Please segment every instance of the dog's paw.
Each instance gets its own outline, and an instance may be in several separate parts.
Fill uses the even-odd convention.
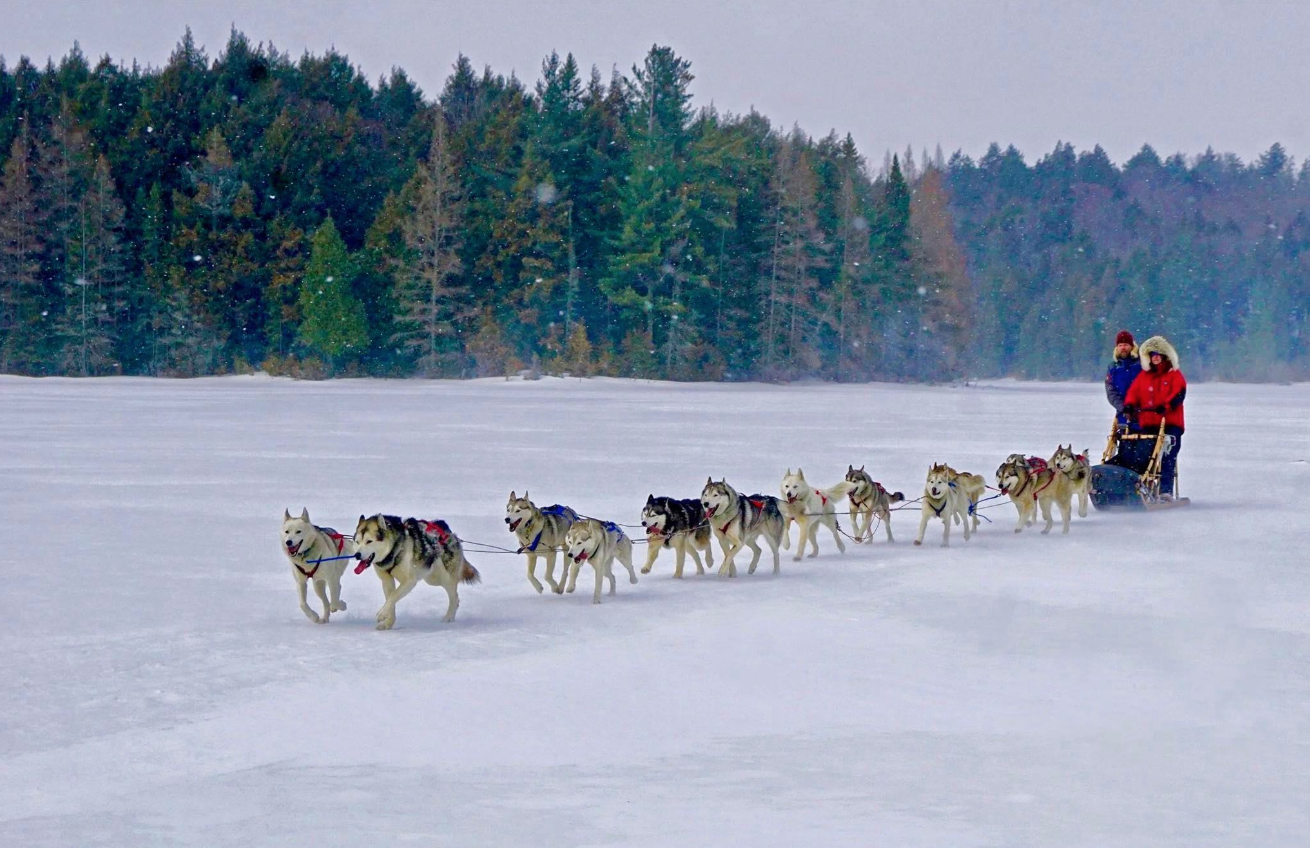
[[[922,544],[922,540],[917,539],[912,543],[916,546],[921,546]]]
[[[310,621],[314,623],[321,623],[320,617],[317,613],[306,607],[302,607],[302,610]]]
[[[643,575],[651,573],[652,566],[646,566],[642,568],[641,567],[640,571]]]
[[[394,625],[394,618],[387,620],[380,620],[376,626],[376,630],[381,631],[391,630]]]
[[[563,584],[561,584],[551,588],[553,593],[559,595],[565,593],[565,588]]]
[[[339,601],[331,606],[331,612],[343,612],[347,610],[347,604],[343,601]]]
[[[601,598],[597,596],[593,598],[593,605],[598,605],[602,603]]]
[[[451,614],[443,617],[443,623],[453,623],[455,620],[455,614]]]
[[[1040,531],[1041,535],[1046,535],[1050,533],[1051,528],[1048,527]]]
[[[533,584],[533,587],[538,594],[542,594],[544,590],[542,584]]]
[[[383,608],[379,609],[375,617],[376,621],[381,622],[389,619],[394,621],[394,611],[384,606]]]

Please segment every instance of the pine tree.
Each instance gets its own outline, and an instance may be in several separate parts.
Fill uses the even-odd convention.
[[[419,372],[430,377],[446,370],[463,354],[460,338],[466,319],[473,313],[461,277],[462,265],[459,255],[462,211],[461,190],[448,140],[445,118],[438,112],[427,160],[420,164],[411,184],[413,199],[410,213],[404,222],[404,237],[411,256],[397,271],[398,302],[401,310],[397,322],[402,328],[394,339],[413,355]]]
[[[125,211],[114,186],[105,157],[99,156],[89,185],[77,204],[78,225],[71,235],[66,265],[73,279],[63,283],[65,306],[55,328],[62,341],[58,365],[63,372],[84,375],[109,373],[116,368],[115,347],[127,310],[128,296],[123,237]]]
[[[41,271],[46,239],[44,208],[39,204],[33,181],[34,160],[29,137],[25,128],[12,142],[0,185],[0,372],[36,373],[42,368],[41,349],[44,335],[43,319],[48,313]]]
[[[345,362],[362,354],[367,342],[366,322],[362,305],[351,294],[350,285],[356,273],[356,268],[332,220],[329,216],[313,235],[310,257],[301,284],[298,304],[302,318],[297,334],[298,342],[312,352],[325,358],[332,374]]]

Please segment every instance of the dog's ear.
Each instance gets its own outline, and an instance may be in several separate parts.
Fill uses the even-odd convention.
[[[653,494],[648,494],[647,502],[648,506],[649,504],[653,503],[654,497],[653,499]]]
[[[300,515],[301,520],[308,522],[309,520],[309,515],[306,507],[302,507],[302,512],[301,517]]]
[[[365,517],[362,513],[359,517],[357,524],[361,524],[365,521]]]
[[[784,477],[789,477],[793,475],[789,466],[786,471]]]
[[[509,496],[509,500],[512,501],[516,499],[516,493],[513,489]]]
[[[705,485],[708,486],[712,485],[713,481],[711,476],[707,476],[707,480]]]
[[[859,469],[862,473],[865,469],[865,466],[862,464],[861,468]]]
[[[284,507],[284,521],[288,521],[291,517],[288,510]]]
[[[854,470],[853,465],[848,464],[848,473],[852,473]]]
[[[804,478],[804,474],[802,469],[798,467],[796,475],[799,478]]]
[[[523,497],[524,500],[530,500],[530,496],[528,490],[525,490]]]

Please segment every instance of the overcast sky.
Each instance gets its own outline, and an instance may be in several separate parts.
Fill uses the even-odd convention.
[[[1209,146],[1250,160],[1278,140],[1299,160],[1310,154],[1310,2],[1013,2],[918,2],[625,0],[479,0],[472,2],[261,0],[222,2],[0,0],[0,52],[11,67],[21,54],[39,61],[62,56],[76,39],[87,54],[162,66],[187,25],[213,58],[221,51],[231,26],[294,55],[336,47],[374,80],[394,66],[403,67],[431,97],[437,93],[460,51],[481,66],[535,82],[542,58],[552,50],[573,53],[584,69],[597,64],[607,78],[613,65],[626,72],[655,43],[670,45],[693,65],[695,102],[738,113],[754,106],[779,126],[797,122],[812,135],[850,132],[875,167],[885,151],[940,146],[978,156],[993,141],[1016,144],[1032,163],[1062,139],[1081,150],[1099,143],[1120,163],[1147,141],[1162,153],[1199,153]]]

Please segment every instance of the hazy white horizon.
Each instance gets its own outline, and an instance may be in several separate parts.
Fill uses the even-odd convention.
[[[491,0],[475,4],[402,0],[270,4],[247,0],[201,5],[160,0],[25,3],[0,0],[6,26],[0,33],[0,53],[10,67],[24,54],[39,64],[64,56],[76,40],[92,61],[106,54],[119,61],[163,66],[187,26],[212,59],[222,51],[233,25],[255,42],[271,43],[294,56],[336,47],[375,81],[393,67],[401,67],[433,98],[459,54],[532,84],[548,52],[573,53],[582,67],[627,72],[654,43],[670,45],[693,65],[695,103],[734,112],[755,108],[781,127],[797,123],[812,136],[850,132],[874,167],[886,150],[959,149],[976,158],[993,142],[1016,145],[1032,163],[1064,140],[1083,151],[1099,144],[1120,164],[1148,142],[1160,153],[1232,152],[1249,162],[1277,141],[1299,160],[1310,155],[1310,120],[1290,103],[1310,86],[1310,63],[1298,58],[1310,37],[1310,3],[1194,2],[1053,4],[1015,0],[985,3],[933,1],[912,4],[837,0],[805,7],[779,2],[700,3],[682,0],[646,5],[570,0],[534,4]]]

